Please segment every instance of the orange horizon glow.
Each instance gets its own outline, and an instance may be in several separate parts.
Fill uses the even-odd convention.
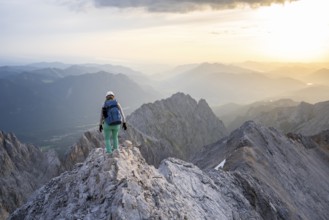
[[[187,13],[159,13],[146,11],[140,8],[129,9],[99,8],[90,6],[83,11],[73,11],[61,6],[39,0],[33,0],[37,8],[25,2],[4,2],[0,4],[0,11],[2,18],[3,32],[0,38],[1,48],[0,57],[21,57],[36,61],[44,60],[72,62],[72,61],[108,63],[126,65],[163,64],[177,65],[189,63],[212,62],[232,63],[251,60],[265,62],[329,62],[329,15],[327,11],[329,4],[328,0],[301,0],[254,8],[246,6],[236,8],[215,10],[207,9],[191,11]]]

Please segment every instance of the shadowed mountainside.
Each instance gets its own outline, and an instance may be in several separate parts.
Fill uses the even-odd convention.
[[[60,174],[64,170],[55,152],[50,150],[46,153],[42,153],[39,149],[32,145],[27,144],[23,144],[12,134],[6,134],[0,130],[0,164],[1,168],[0,173],[0,219],[5,219],[8,215],[10,213],[23,204],[31,193],[44,184],[51,178]]]
[[[278,219],[326,219],[329,214],[328,208],[329,200],[328,196],[329,192],[329,179],[327,174],[329,173],[329,158],[328,139],[322,137],[328,137],[328,133],[312,137],[307,137],[291,134],[286,136],[272,128],[268,128],[252,122],[246,122],[242,127],[232,132],[230,136],[224,138],[216,143],[206,146],[201,153],[195,156],[194,161],[200,168],[208,170],[218,168],[220,163],[224,170],[231,173],[236,173],[242,176],[249,191],[253,192],[249,200],[257,210],[259,210],[264,219],[277,219],[272,217],[277,215]]]

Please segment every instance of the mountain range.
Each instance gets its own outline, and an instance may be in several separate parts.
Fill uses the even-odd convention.
[[[3,101],[0,105],[0,115],[1,129],[9,132],[13,132],[24,141],[36,144],[43,147],[68,146],[74,143],[85,130],[97,126],[99,113],[99,107],[103,101],[105,91],[114,90],[119,100],[124,107],[127,116],[143,104],[163,98],[178,92],[184,92],[198,99],[205,99],[212,106],[234,102],[240,105],[262,100],[292,99],[299,102],[304,101],[312,103],[329,100],[329,88],[327,83],[318,84],[319,80],[324,83],[328,70],[327,66],[315,66],[311,68],[292,66],[285,67],[279,64],[270,68],[255,68],[255,65],[209,63],[195,64],[180,66],[159,76],[148,76],[127,67],[104,64],[77,64],[73,65],[56,62],[50,63],[43,62],[20,66],[0,66],[0,97]],[[291,75],[287,74],[294,71],[294,68],[301,69],[306,68],[304,77],[295,77],[297,73]],[[271,73],[276,67],[279,72]],[[313,76],[314,82],[310,80]]]
[[[152,89],[141,86],[124,74],[117,74],[101,71],[90,73],[83,73],[98,69],[93,66],[70,66],[65,69],[47,68],[30,70],[17,73],[17,67],[12,67],[12,75],[7,75],[0,72],[0,97],[1,100],[0,113],[1,129],[14,132],[19,137],[25,141],[44,146],[60,144],[67,146],[73,143],[76,139],[68,139],[68,143],[59,142],[55,141],[63,136],[74,137],[80,136],[85,130],[91,127],[95,127],[99,122],[101,106],[105,99],[105,95],[108,90],[114,90],[117,97],[127,115],[144,103],[156,100],[160,95]],[[128,69],[126,74],[138,76],[138,73]],[[36,68],[28,66],[24,69]],[[116,69],[126,70],[122,67]]]
[[[207,63],[182,66],[161,76],[161,81],[154,81],[136,71],[121,66],[87,64],[81,65],[71,65],[60,63],[37,63],[24,66],[0,67],[0,131],[0,153],[0,219],[207,219],[327,219],[329,199],[329,147],[329,130],[328,105],[326,77],[328,69],[315,66],[310,69],[300,68],[300,72],[288,79],[283,71],[294,71],[289,67],[275,66],[279,73],[269,67],[262,66],[266,71],[236,65],[212,64]],[[127,116],[127,131],[120,130],[120,149],[109,155],[104,152],[104,135],[96,130],[105,93],[110,89],[114,91]],[[323,101],[318,103],[301,101],[295,97],[301,95],[306,99]],[[41,148],[25,143],[26,139],[36,143],[42,143]],[[229,104],[211,109],[208,103],[214,106],[223,103]],[[64,136],[70,139],[65,145],[63,141]],[[254,104],[243,105],[252,101],[257,100]],[[169,93],[168,99],[162,97]],[[303,92],[308,92],[309,98]]]
[[[198,99],[203,98],[207,100],[212,105],[224,104],[233,102],[244,104],[266,99],[266,100],[282,98],[293,98],[300,102],[301,98],[298,94],[306,94],[306,90],[309,94],[304,101],[316,101],[329,99],[327,93],[322,94],[317,91],[318,85],[311,86],[299,79],[289,77],[290,74],[273,76],[266,73],[244,68],[234,65],[229,65],[217,63],[204,63],[197,66],[191,65],[190,68],[177,68],[173,70],[174,74],[168,73],[167,79],[161,78],[162,89],[171,93],[178,90],[189,94]],[[329,91],[328,85],[323,85],[321,91]]]
[[[329,215],[327,207],[329,188],[328,170],[329,164],[328,131],[311,137],[292,134],[287,136],[272,128],[268,128],[253,122],[247,122],[243,126],[226,137],[213,144],[205,146],[203,150],[194,156],[194,165],[175,158],[168,158],[163,160],[157,169],[147,163],[137,147],[127,141],[116,155],[104,155],[100,148],[92,149],[83,163],[78,163],[71,171],[65,172],[51,180],[32,195],[25,204],[13,212],[8,219],[59,219],[63,218],[94,219],[226,219],[324,219]]]
[[[64,156],[59,158],[51,152],[41,152],[38,148],[20,143],[14,135],[1,133],[1,154],[2,170],[0,178],[2,185],[0,210],[3,219],[10,214],[9,219],[59,219],[63,218],[90,219],[219,219],[326,219],[329,213],[327,208],[329,188],[329,151],[329,130],[310,136],[292,133],[286,135],[278,130],[250,121],[245,123],[228,135],[221,121],[215,117],[205,100],[196,101],[188,95],[178,93],[168,98],[144,105],[138,109],[128,117],[128,130],[120,136],[120,150],[112,155],[104,154],[104,142],[103,135],[97,131],[87,131],[77,143],[72,146]],[[30,189],[21,191],[22,183],[31,182]],[[163,157],[159,163],[155,163],[154,154]],[[176,158],[185,156],[190,162]],[[18,196],[19,202],[11,204]],[[169,156],[163,153],[167,151],[172,152]],[[2,195],[7,195],[10,199],[6,199]]]

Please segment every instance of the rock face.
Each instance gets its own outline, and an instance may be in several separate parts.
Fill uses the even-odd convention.
[[[104,139],[102,134],[96,131],[91,131],[85,132],[78,142],[71,147],[65,155],[64,158],[59,159],[57,154],[53,149],[46,152],[41,152],[37,147],[20,143],[13,134],[6,134],[0,131],[0,162],[1,166],[0,177],[0,219],[5,219],[8,214],[23,204],[29,195],[52,178],[67,170],[72,170],[76,164],[84,161],[92,150],[104,146]]]
[[[104,157],[100,149],[93,150],[85,162],[76,166],[76,168],[53,179],[34,194],[27,203],[13,213],[8,219],[120,219],[132,220],[137,219],[257,219],[262,219],[244,195],[239,181],[234,176],[224,172],[216,172],[211,177],[192,164],[171,158],[163,161],[158,170],[147,164],[137,148],[123,148],[118,155]]]
[[[329,202],[329,147],[328,131],[312,137],[305,137],[301,135],[290,134],[286,136],[272,128],[267,128],[253,122],[247,122],[239,129],[231,133],[231,135],[221,140],[214,144],[206,146],[201,154],[197,155],[194,159],[194,162],[203,169],[209,169],[218,168],[219,164],[225,160],[223,169],[228,172],[239,176],[247,192],[246,196],[254,208],[259,211],[260,215],[265,219],[326,219],[329,214],[328,206]]]
[[[129,129],[124,137],[134,142],[140,146],[141,153],[148,162],[153,165],[158,166],[162,159],[172,156],[188,161],[193,154],[203,146],[214,142],[227,134],[226,128],[223,124],[214,114],[204,99],[197,102],[188,95],[181,93],[177,93],[167,99],[154,102],[150,104],[145,104],[134,112],[128,117]]]
[[[20,143],[16,137],[12,134],[6,134],[0,130],[0,164],[1,168],[0,173],[0,219],[4,219],[13,211],[24,203],[29,195],[47,181],[53,177],[58,175],[64,170],[55,152],[51,151],[43,153],[37,148],[32,145],[24,144]]]

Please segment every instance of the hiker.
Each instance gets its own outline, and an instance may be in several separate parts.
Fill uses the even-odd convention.
[[[110,137],[112,136],[113,147],[113,151],[118,149],[118,135],[120,128],[121,123],[123,125],[123,129],[126,130],[127,128],[124,114],[120,105],[115,98],[114,94],[111,90],[106,93],[106,99],[102,108],[101,119],[100,118],[99,130],[100,132],[104,131],[106,150],[107,153],[112,153],[111,141]]]

